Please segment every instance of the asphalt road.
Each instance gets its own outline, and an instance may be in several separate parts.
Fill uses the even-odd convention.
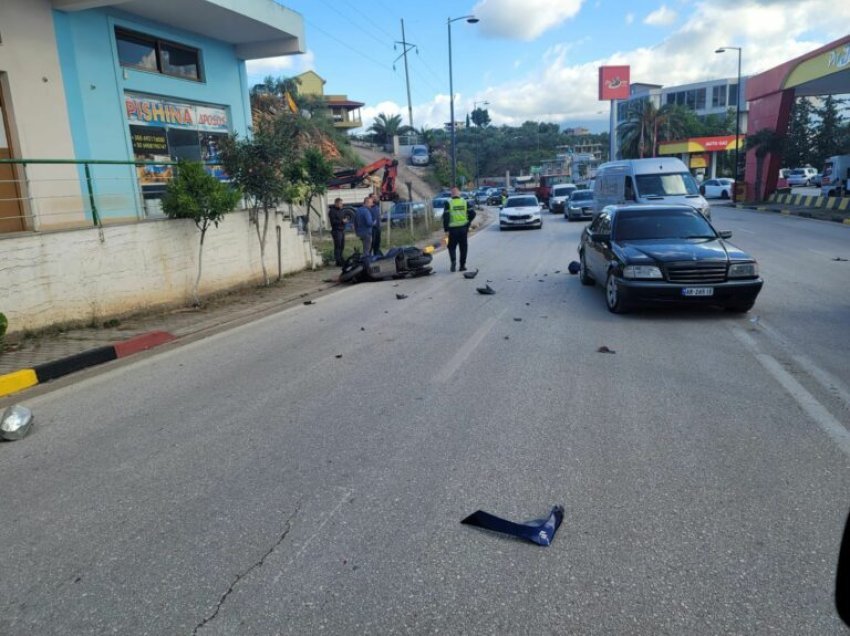
[[[482,270],[474,281],[448,272],[445,253],[436,258],[437,274],[426,279],[358,285],[230,331],[123,365],[31,400],[38,426],[27,440],[0,445],[0,634],[383,634],[418,633],[687,634],[845,634],[833,610],[832,588],[840,537],[850,501],[849,285],[850,257],[850,227],[729,208],[714,208],[715,224],[760,259],[766,286],[752,313],[742,316],[712,310],[650,311],[614,317],[605,308],[602,290],[586,288],[566,273],[581,227],[547,215],[543,231],[501,233],[492,226],[472,239],[470,263]],[[460,519],[479,508],[517,521],[545,515],[556,502],[566,506],[565,522],[548,549],[460,525]],[[489,280],[497,295],[480,297],[473,289]]]

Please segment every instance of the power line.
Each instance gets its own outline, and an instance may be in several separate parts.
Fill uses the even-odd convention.
[[[373,28],[381,32],[388,37],[392,38],[396,37],[381,27],[377,24],[370,24]],[[347,5],[356,13],[360,13],[360,9],[353,5],[347,0],[342,1]],[[388,15],[391,13],[388,9],[386,15]]]
[[[340,39],[309,21],[305,19],[305,21],[310,27],[315,29],[341,45],[373,63],[382,68],[389,71],[394,70],[385,64],[355,48],[346,42]]]
[[[335,6],[326,0],[320,0],[326,5],[348,22],[354,23],[358,22],[352,17],[347,15],[341,11]],[[361,24],[356,24],[357,28],[361,29],[363,34],[371,38],[382,45],[387,45],[385,41],[381,38],[376,36],[372,33],[367,33]],[[367,28],[372,26],[367,24]]]

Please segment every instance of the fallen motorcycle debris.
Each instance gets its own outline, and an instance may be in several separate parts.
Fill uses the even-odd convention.
[[[474,279],[477,275],[479,271],[477,268],[473,271],[468,271],[463,273],[463,277],[466,279]]]
[[[408,298],[408,297],[406,294],[396,293],[396,299],[398,300],[402,300]]]
[[[479,294],[486,295],[493,295],[497,292],[488,285],[486,285],[483,287],[476,288],[476,290]]]
[[[563,520],[564,512],[563,506],[557,505],[552,508],[548,517],[544,519],[537,519],[521,523],[511,522],[481,510],[476,511],[462,520],[461,524],[479,527],[483,529],[501,533],[523,539],[544,547],[551,545],[555,535]]]
[[[616,351],[611,349],[606,346],[602,345],[604,346],[600,346],[597,350],[597,352],[601,353],[614,354],[617,352]]]
[[[580,267],[581,269],[580,263],[576,261],[571,261],[568,266],[568,270],[570,274],[575,275],[577,275],[580,271]]]

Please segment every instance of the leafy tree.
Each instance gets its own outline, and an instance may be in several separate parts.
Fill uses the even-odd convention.
[[[809,99],[804,97],[796,100],[792,108],[788,129],[787,145],[784,157],[784,163],[790,166],[801,166],[811,161],[814,153],[814,133],[811,120],[814,110]]]
[[[628,108],[626,120],[618,126],[618,133],[621,137],[621,151],[624,157],[633,157],[656,156],[659,142],[679,138],[685,131],[682,110],[666,105],[658,109],[651,100],[635,100]]]
[[[236,134],[224,139],[220,149],[221,162],[227,173],[248,199],[250,205],[249,219],[255,226],[259,244],[264,283],[268,287],[269,278],[265,260],[265,249],[270,215],[274,213],[279,205],[292,199],[291,184],[287,170],[297,159],[297,147],[300,118],[282,117],[263,121],[249,138],[239,139]]]
[[[169,218],[186,219],[192,220],[200,232],[198,260],[198,270],[192,293],[194,306],[199,306],[199,285],[202,273],[202,259],[205,235],[211,225],[218,227],[225,214],[233,210],[241,197],[240,193],[227,184],[220,181],[208,173],[201,162],[189,162],[180,160],[176,175],[167,185],[165,194],[162,199],[162,209]]]
[[[756,201],[762,201],[763,171],[765,158],[769,155],[775,156],[782,155],[785,145],[785,137],[770,128],[764,128],[751,135],[748,136],[746,140],[747,150],[755,150],[757,165],[755,182],[756,190]]]
[[[299,200],[304,202],[309,217],[311,210],[321,219],[322,213],[313,208],[313,200],[327,191],[327,185],[333,174],[333,165],[327,161],[320,150],[314,147],[310,147],[305,150],[301,159],[292,165],[287,173],[294,188],[291,192]]]
[[[832,95],[827,95],[824,99],[821,107],[815,109],[815,114],[821,120],[814,133],[814,143],[816,151],[810,160],[815,166],[822,166],[826,158],[840,154],[846,146],[841,146],[843,127],[843,119],[839,109],[843,102]]]
[[[472,110],[471,117],[472,121],[476,126],[480,128],[487,127],[491,122],[488,110],[479,107]]]

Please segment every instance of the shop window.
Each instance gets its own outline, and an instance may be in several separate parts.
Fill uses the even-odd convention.
[[[200,60],[200,51],[194,48],[159,39],[143,34],[122,29],[116,27],[115,32],[119,61],[121,65],[147,71],[198,81],[203,81]]]

